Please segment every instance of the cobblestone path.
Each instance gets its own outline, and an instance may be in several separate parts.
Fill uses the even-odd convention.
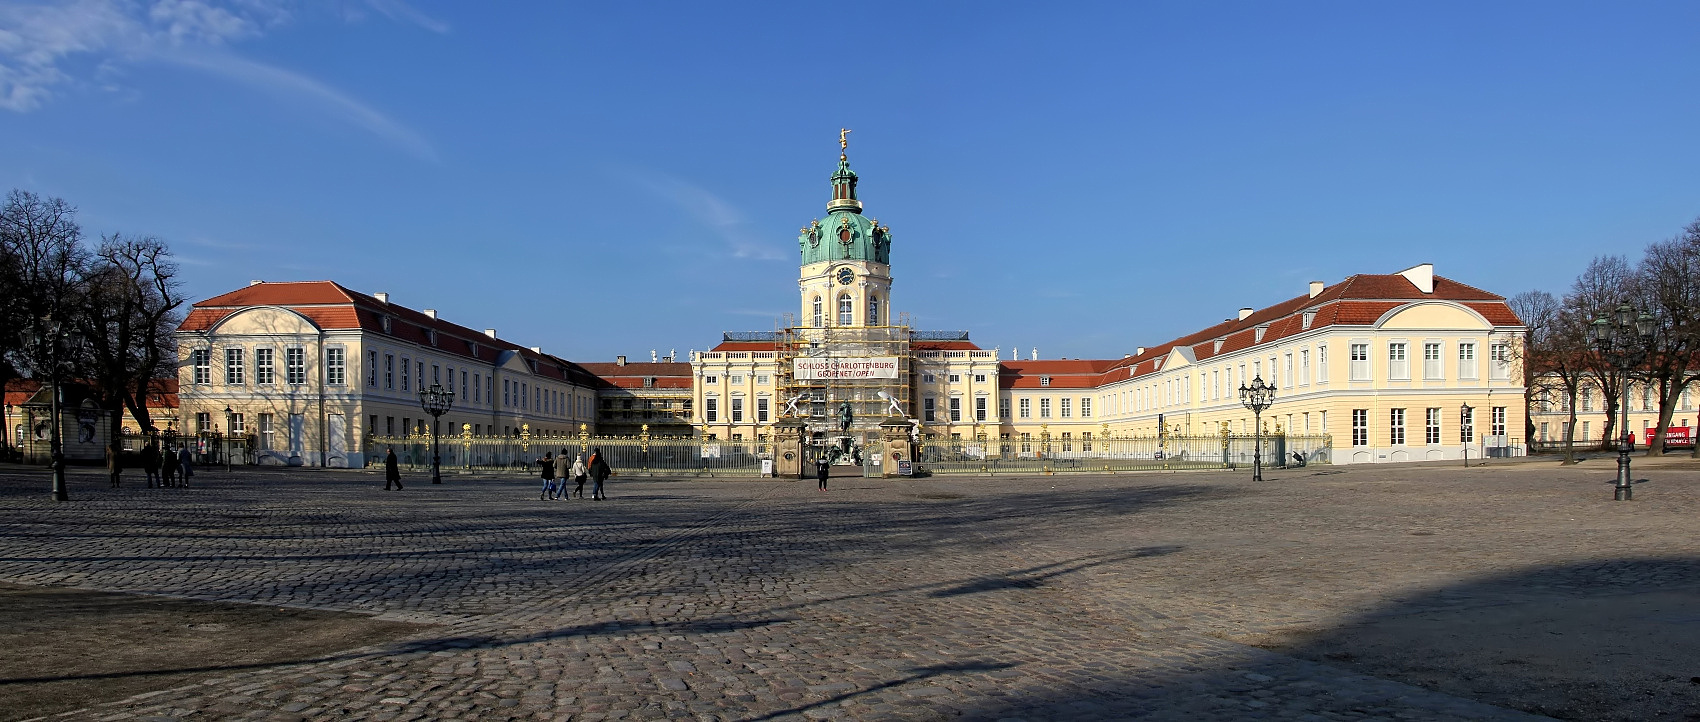
[[[616,480],[611,501],[539,501],[529,480],[456,480],[389,493],[358,472],[210,474],[201,488],[105,491],[81,476],[70,504],[48,502],[37,475],[0,475],[0,579],[11,582],[357,612],[438,625],[411,639],[295,665],[229,674],[65,715],[77,719],[703,719],[1094,719],[1513,720],[1539,717],[1241,644],[1288,629],[1319,629],[1478,575],[1594,559],[1593,583],[1612,575],[1612,560],[1672,550],[1672,545],[1635,542],[1608,551],[1544,521],[1587,508],[1614,516],[1591,521],[1599,535],[1695,518],[1693,472],[1670,471],[1665,500],[1627,509],[1588,501],[1600,489],[1507,468],[1480,472],[1508,480],[1468,506],[1454,505],[1373,469],[1289,475],[1265,486],[1218,474],[1023,479],[839,480],[823,495],[810,483]],[[1696,578],[1681,570],[1618,580],[1626,588],[1691,588]],[[1515,489],[1547,489],[1538,509],[1520,511]],[[1436,479],[1451,491],[1479,480]],[[1696,552],[1692,533],[1676,552]]]

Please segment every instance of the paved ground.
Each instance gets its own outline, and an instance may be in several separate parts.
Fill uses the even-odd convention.
[[[839,478],[825,495],[810,482],[614,481],[609,502],[538,502],[531,480],[459,480],[384,493],[375,477],[352,472],[202,474],[200,488],[106,491],[97,476],[78,474],[69,504],[46,501],[41,474],[0,471],[0,581],[353,612],[436,625],[399,642],[366,647],[324,661],[202,675],[195,683],[70,713],[76,719],[1163,719],[1535,719],[1517,709],[1573,719],[1700,719],[1700,523],[1700,466],[1671,461],[1644,465],[1635,503],[1611,503],[1606,465],[1499,464],[1469,469],[1416,465],[1271,471],[1259,485],[1239,473],[886,481]]]

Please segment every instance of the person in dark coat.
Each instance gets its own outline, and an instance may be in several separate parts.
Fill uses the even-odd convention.
[[[827,488],[827,480],[829,476],[830,468],[830,462],[826,456],[822,454],[816,461],[819,491],[825,492]]]
[[[543,481],[542,490],[540,494],[540,500],[544,500],[553,496],[556,491],[555,481],[554,462],[552,452],[547,452],[538,462],[541,466],[541,477]]]
[[[147,488],[152,488],[157,484],[163,486],[160,476],[162,462],[160,448],[157,440],[150,440],[144,447],[141,453],[141,459]]]
[[[592,500],[603,500],[607,498],[604,492],[604,483],[607,477],[611,475],[611,469],[599,448],[593,448],[588,467],[589,472],[593,481]]]
[[[385,459],[385,475],[386,483],[385,490],[390,490],[393,482],[395,490],[401,490],[402,486],[397,457],[392,447],[388,447]]]
[[[162,488],[176,485],[179,468],[179,464],[175,449],[167,445],[162,456]]]
[[[189,481],[193,475],[193,461],[191,453],[186,445],[178,449],[178,464],[181,478],[180,485],[184,487],[189,487]]]

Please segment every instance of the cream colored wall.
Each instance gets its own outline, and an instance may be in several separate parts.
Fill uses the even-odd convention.
[[[783,409],[784,401],[776,394],[776,352],[698,352],[693,358],[693,424],[704,438],[712,434],[716,440],[729,441],[739,437],[745,443],[754,443],[764,435],[771,435],[771,428]],[[732,401],[735,397],[743,399],[743,421],[732,422]],[[710,424],[706,419],[708,398],[717,400],[716,421]],[[759,421],[758,399],[769,399],[768,421]]]
[[[1235,434],[1252,434],[1253,414],[1240,404],[1236,388],[1256,374],[1277,384],[1275,404],[1262,415],[1266,428],[1300,434],[1328,434],[1333,437],[1336,463],[1457,458],[1464,452],[1459,433],[1460,406],[1466,402],[1476,408],[1471,454],[1479,454],[1480,436],[1491,431],[1491,408],[1504,408],[1506,435],[1524,442],[1521,376],[1514,363],[1499,365],[1500,374],[1492,374],[1491,349],[1502,342],[1513,348],[1520,336],[1515,329],[1495,329],[1469,309],[1445,303],[1419,303],[1396,309],[1371,327],[1328,327],[1195,363],[1173,354],[1160,372],[1105,385],[1099,398],[1113,434],[1155,435],[1159,412],[1170,427],[1182,433],[1215,434],[1224,421]],[[1368,377],[1353,379],[1349,351],[1353,343],[1368,344]],[[1352,410],[1366,409],[1369,435],[1367,446],[1352,447]],[[1407,379],[1391,379],[1390,343],[1406,343]],[[1439,379],[1424,378],[1424,343],[1441,343]],[[1474,342],[1475,378],[1459,377],[1459,344]],[[1429,408],[1440,408],[1440,444],[1426,444],[1426,413]],[[1391,443],[1392,409],[1405,409],[1405,444]],[[1049,430],[1054,438],[1060,429],[1053,423]],[[1308,354],[1309,376],[1302,374]],[[1286,371],[1290,353],[1294,371]]]
[[[1530,417],[1535,427],[1533,438],[1540,441],[1559,442],[1565,438],[1564,425],[1569,422],[1569,411],[1565,408],[1559,392],[1551,391],[1544,402],[1538,392],[1531,406]],[[1605,407],[1605,397],[1597,385],[1589,383],[1582,387],[1591,392],[1591,402],[1585,406],[1579,390],[1577,404],[1575,442],[1580,443],[1597,443],[1601,441],[1609,421]],[[1643,443],[1646,437],[1645,430],[1656,426],[1659,416],[1659,401],[1655,387],[1649,404],[1643,404],[1643,385],[1633,384],[1629,406],[1630,430],[1635,434],[1637,444]],[[1692,426],[1700,421],[1700,384],[1692,384],[1678,399],[1670,421],[1673,426]],[[1549,388],[1558,388],[1557,380],[1546,383]],[[1541,424],[1546,424],[1545,435],[1542,434]]]
[[[529,424],[533,436],[571,436],[582,426],[594,433],[595,390],[533,374],[516,356],[501,369],[379,334],[356,330],[320,332],[309,320],[285,308],[257,307],[235,313],[205,333],[179,333],[180,429],[193,433],[197,413],[208,413],[212,429],[226,430],[225,408],[241,415],[245,432],[259,435],[261,414],[273,414],[272,446],[277,460],[291,461],[294,449],[289,437],[291,414],[301,414],[303,430],[298,463],[316,465],[324,462],[333,415],[343,416],[341,447],[348,452],[348,464],[358,466],[365,462],[360,452],[367,434],[384,435],[392,418],[398,436],[430,419],[418,403],[419,363],[424,362],[424,382],[430,384],[435,364],[446,383],[448,370],[454,368],[456,398],[451,411],[443,416],[438,427],[443,435],[460,435],[464,424],[475,424],[487,435]],[[502,378],[561,393],[566,403],[559,413],[500,403]],[[190,355],[198,347],[211,350],[211,383],[195,385]],[[305,384],[287,384],[287,347],[304,349]],[[258,384],[256,349],[273,348],[276,378],[273,384]],[[342,385],[326,383],[327,349],[345,351],[345,374]],[[235,347],[243,350],[244,380],[238,385],[227,384],[226,349]],[[473,372],[485,382],[485,391],[463,394],[458,374],[468,370],[466,391],[470,392]],[[383,365],[386,353],[394,357],[394,389],[385,385]],[[410,362],[407,389],[403,391],[401,361]],[[375,386],[368,383],[369,372],[376,370]],[[377,352],[375,368],[368,352]]]

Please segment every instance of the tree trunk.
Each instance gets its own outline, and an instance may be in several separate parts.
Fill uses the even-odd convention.
[[[1562,464],[1571,465],[1576,463],[1574,447],[1574,438],[1576,426],[1577,410],[1577,394],[1575,386],[1566,389],[1569,399],[1567,406],[1569,413],[1564,435],[1565,439],[1564,459]]]

